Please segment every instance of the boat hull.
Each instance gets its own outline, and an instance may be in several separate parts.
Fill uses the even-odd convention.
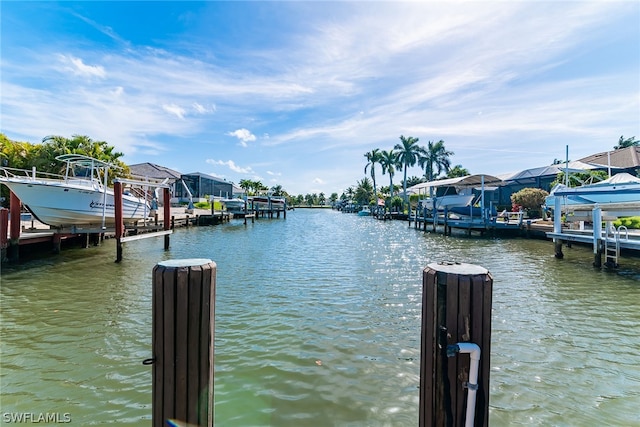
[[[103,212],[104,214],[104,225],[115,225],[115,207],[113,190],[107,188],[106,193],[97,188],[71,185],[53,182],[41,182],[35,181],[21,182],[9,179],[0,181],[8,187],[34,215],[39,221],[50,226],[60,228],[76,226],[103,226]],[[122,199],[123,211],[123,221],[127,223],[136,222],[149,214],[150,209],[144,200],[123,193]]]
[[[579,187],[571,187],[560,186],[554,189],[548,197],[544,200],[547,207],[553,209],[556,197],[560,197],[561,207],[569,207],[575,205],[581,205],[598,204],[603,205],[621,203],[640,203],[640,183],[635,182],[631,183],[611,184],[607,185],[597,184]]]
[[[222,199],[221,202],[225,207],[227,211],[232,213],[235,212],[244,212],[245,210],[246,202],[242,199]]]
[[[453,195],[448,195],[439,197],[435,197],[435,208],[438,210],[442,210],[454,207],[465,207],[470,205],[473,201],[475,197],[473,194],[466,195],[457,194]],[[428,210],[434,210],[434,198],[428,198],[420,200],[422,207]]]
[[[251,200],[251,203],[254,209],[262,210],[267,209],[284,209],[285,203],[284,199],[279,198],[257,197],[254,196]]]

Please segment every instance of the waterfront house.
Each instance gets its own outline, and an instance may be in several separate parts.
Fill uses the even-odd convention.
[[[175,194],[176,182],[180,180],[181,173],[166,167],[152,163],[146,162],[144,163],[134,164],[129,166],[132,179],[141,181],[164,182],[170,186],[169,190],[171,195]]]
[[[182,174],[176,185],[174,196],[176,202],[183,203],[190,201],[190,194],[193,202],[206,201],[208,196],[211,198],[225,198],[240,197],[244,195],[244,190],[230,182],[220,178],[208,174],[197,172],[187,174]]]

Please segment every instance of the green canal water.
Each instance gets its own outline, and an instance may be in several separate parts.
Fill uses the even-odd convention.
[[[593,269],[590,247],[565,248],[565,260],[554,259],[552,242],[511,238],[484,239],[424,233],[408,227],[406,222],[382,221],[332,211],[303,209],[288,213],[287,219],[262,219],[244,226],[241,220],[216,226],[175,230],[167,253],[161,237],[125,243],[123,263],[115,264],[115,241],[107,240],[99,247],[65,250],[61,255],[30,261],[16,267],[4,266],[1,274],[0,423],[7,423],[7,413],[56,413],[70,416],[72,425],[116,424],[126,426],[149,426],[151,418],[151,368],[141,362],[151,356],[151,270],[158,261],[183,258],[209,258],[217,263],[215,419],[218,426],[417,426],[422,269],[429,263],[451,259],[487,267],[494,279],[490,392],[490,426],[640,426],[640,259],[624,258],[618,271],[610,273]]]

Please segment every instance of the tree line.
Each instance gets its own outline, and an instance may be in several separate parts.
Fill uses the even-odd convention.
[[[428,141],[426,146],[419,145],[419,138],[401,135],[400,140],[392,149],[384,150],[377,148],[363,154],[367,161],[364,170],[365,175],[369,172],[371,180],[366,176],[355,184],[357,186],[347,188],[340,199],[351,199],[363,204],[376,203],[378,198],[385,198],[393,207],[408,203],[407,188],[420,183],[434,180],[438,178],[444,173],[449,178],[469,175],[469,171],[460,165],[451,166],[451,158],[455,153],[446,149],[444,141],[440,140],[436,142]],[[389,186],[377,187],[376,166],[380,166],[381,174],[389,176]],[[402,171],[404,177],[401,181],[403,192],[402,199],[395,195],[399,192],[399,186],[393,184],[393,179],[397,171]],[[407,169],[416,165],[423,169],[424,173],[422,177],[407,177]]]

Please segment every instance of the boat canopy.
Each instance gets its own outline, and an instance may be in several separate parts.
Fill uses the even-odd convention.
[[[77,154],[64,154],[56,157],[55,159],[59,161],[90,168],[93,167],[114,167],[120,169],[120,167],[116,165],[83,155]]]
[[[419,193],[422,190],[432,187],[448,186],[463,187],[478,187],[484,184],[485,186],[490,185],[499,185],[503,184],[503,180],[495,176],[483,174],[477,174],[473,175],[469,175],[462,177],[451,178],[426,182],[417,184],[407,189],[407,192]]]
[[[595,186],[599,185],[616,184],[640,183],[640,178],[634,176],[628,173],[618,173],[605,180],[593,184],[591,184]]]

